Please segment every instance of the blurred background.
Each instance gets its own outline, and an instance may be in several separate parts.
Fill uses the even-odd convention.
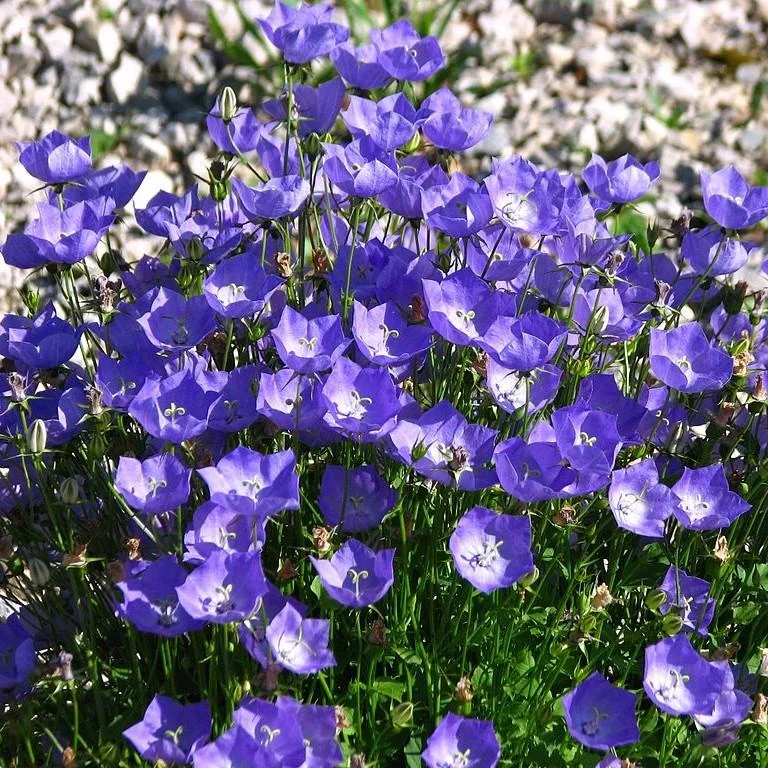
[[[490,134],[465,160],[472,172],[490,168],[490,157],[520,154],[541,165],[579,172],[594,151],[610,159],[630,151],[643,160],[660,159],[663,175],[652,199],[640,205],[663,225],[699,199],[698,171],[733,164],[753,182],[768,185],[768,0],[469,0],[417,1],[336,0],[340,12],[346,12],[358,41],[366,38],[368,28],[407,14],[422,33],[438,35],[449,58],[449,68],[427,85],[431,90],[447,83],[467,104],[489,110],[496,118]],[[0,0],[0,243],[34,212],[36,182],[18,165],[15,141],[31,141],[54,129],[76,136],[90,134],[98,166],[121,163],[151,170],[134,201],[139,208],[161,189],[180,192],[205,173],[213,151],[205,130],[205,114],[224,84],[234,85],[241,104],[255,104],[279,91],[282,71],[253,20],[267,15],[272,3],[253,0]],[[0,309],[17,305],[15,288],[24,274],[0,265]],[[121,245],[128,261],[143,255],[147,241],[136,232]]]

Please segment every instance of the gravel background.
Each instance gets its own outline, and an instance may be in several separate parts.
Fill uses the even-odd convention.
[[[683,206],[698,201],[698,171],[733,164],[756,184],[768,181],[768,0],[526,0],[469,0],[459,4],[442,40],[447,53],[467,59],[453,87],[467,103],[482,107],[497,116],[491,133],[474,154],[473,164],[482,170],[491,155],[521,154],[546,166],[578,171],[594,151],[610,158],[628,152],[661,161],[663,178],[648,212],[665,221],[677,216]],[[257,102],[271,75],[233,64],[213,37],[206,13],[213,7],[229,39],[240,40],[257,62],[267,63],[266,54],[245,30],[233,3],[223,0],[0,0],[0,243],[34,212],[36,182],[17,163],[16,140],[33,140],[55,128],[75,136],[90,132],[106,151],[99,164],[128,163],[131,167],[152,169],[134,200],[140,207],[161,188],[179,192],[205,172],[210,145],[204,131],[204,116],[223,83],[237,83],[241,102]],[[0,266],[0,307],[14,306],[22,272]],[[148,241],[133,236],[124,245],[127,259],[141,257]],[[252,18],[265,15],[271,3],[243,0],[240,7]]]

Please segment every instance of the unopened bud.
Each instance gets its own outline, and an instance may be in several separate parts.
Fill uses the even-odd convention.
[[[230,122],[235,116],[237,112],[237,98],[233,89],[229,86],[225,86],[221,92],[220,101],[220,109],[221,117],[224,122]]]
[[[213,180],[210,185],[210,191],[211,199],[218,203],[222,202],[227,198],[228,192],[227,183],[223,181]]]
[[[667,596],[665,592],[659,589],[655,589],[646,594],[645,601],[646,606],[652,610],[656,611],[667,602]]]
[[[401,730],[409,728],[413,725],[413,716],[414,706],[412,702],[402,702],[394,707],[391,711],[390,715],[392,724],[395,730]]]
[[[387,642],[386,634],[387,632],[387,628],[385,623],[381,618],[376,618],[372,624],[367,637],[369,644],[377,646],[385,646]]]
[[[80,494],[80,486],[77,480],[73,477],[67,477],[62,482],[59,491],[60,499],[65,503],[70,505],[74,504],[79,500]]]
[[[668,613],[662,621],[662,626],[663,630],[667,635],[672,636],[677,635],[681,630],[683,626],[683,621],[681,617],[673,613]]]
[[[320,136],[315,132],[313,132],[304,138],[302,145],[307,154],[314,157],[322,153],[323,149]]]
[[[204,250],[202,242],[199,237],[192,237],[186,245],[186,252],[188,256],[192,261],[199,262],[203,255]]]
[[[417,151],[420,147],[422,142],[421,135],[417,132],[404,146],[403,144],[402,151],[406,154],[411,154]]]
[[[40,454],[44,452],[47,444],[47,428],[44,421],[40,419],[34,420],[27,433],[27,444],[30,451],[34,454]]]
[[[27,577],[33,586],[38,587],[44,586],[50,579],[50,571],[48,567],[40,558],[33,557],[27,562],[26,571]]]
[[[534,566],[533,570],[519,579],[519,585],[524,588],[527,588],[531,586],[538,580],[539,576],[539,572],[538,567]]]

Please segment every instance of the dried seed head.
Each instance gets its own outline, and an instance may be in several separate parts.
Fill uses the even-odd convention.
[[[467,703],[471,701],[473,697],[472,683],[466,676],[459,679],[455,689],[455,699],[461,703]]]
[[[62,563],[65,567],[81,567],[86,564],[87,550],[87,543],[83,543],[74,545],[72,552],[68,553],[63,556]]]
[[[349,768],[366,768],[365,755],[361,753],[357,753],[350,757]]]
[[[426,319],[426,307],[423,299],[418,295],[413,297],[409,307],[410,311],[410,320],[414,323],[424,322]]]
[[[331,535],[331,531],[325,527],[317,526],[312,529],[312,539],[315,549],[321,554],[325,554],[330,551],[331,547],[330,541]]]
[[[762,693],[758,693],[755,698],[755,702],[753,712],[753,718],[755,722],[761,725],[768,725],[768,697]]]
[[[558,511],[553,518],[553,523],[561,527],[567,526],[572,523],[575,515],[575,508],[569,505],[565,504]]]
[[[323,276],[329,274],[331,267],[327,251],[325,249],[319,248],[312,251],[312,259],[315,276]]]
[[[723,534],[717,538],[713,552],[714,557],[724,563],[729,557],[729,548],[727,539]]]
[[[107,577],[111,583],[117,583],[124,580],[126,576],[124,564],[118,559],[107,564],[106,569],[106,573]]]
[[[710,658],[714,661],[730,660],[734,658],[740,649],[740,645],[737,643],[729,643],[721,648],[717,648],[710,654]]]
[[[292,563],[290,559],[286,558],[282,562],[276,574],[278,580],[285,582],[292,580],[298,576],[298,571]]]
[[[762,648],[761,651],[761,661],[758,672],[759,676],[768,677],[768,648]]]
[[[352,726],[352,722],[348,710],[342,706],[338,705],[335,707],[336,727],[337,730],[344,730]]]
[[[133,537],[135,538],[128,538],[123,542],[124,550],[129,560],[137,560],[141,559],[141,551],[140,549],[141,543],[140,539]]]
[[[749,350],[742,350],[742,351],[733,356],[734,368],[734,374],[738,376],[743,376],[747,375],[749,366],[755,359]]]
[[[63,751],[61,757],[61,763],[64,768],[77,768],[78,763],[76,757],[74,750],[68,746]]]
[[[367,636],[368,643],[375,646],[385,646],[387,642],[387,627],[384,621],[377,617],[373,622]]]
[[[281,277],[288,278],[292,277],[292,268],[290,262],[290,257],[288,253],[284,252],[280,252],[276,255],[275,259],[278,270]]]
[[[597,587],[596,591],[591,600],[591,606],[596,609],[602,609],[616,601],[611,594],[606,583],[602,583]]]

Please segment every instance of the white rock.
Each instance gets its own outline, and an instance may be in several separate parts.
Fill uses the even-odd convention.
[[[144,208],[155,194],[161,191],[174,191],[175,185],[173,180],[166,172],[152,168],[146,175],[142,183],[133,198],[132,202],[136,209]]]
[[[138,91],[142,78],[144,69],[141,61],[127,53],[123,52],[120,57],[118,67],[107,77],[107,92],[110,98],[121,104],[125,103]]]
[[[42,49],[48,60],[63,63],[66,56],[72,46],[74,35],[73,31],[66,27],[62,26],[56,26],[49,29],[45,29],[38,32],[38,36]]]
[[[111,65],[116,61],[120,53],[122,46],[122,40],[116,25],[111,22],[102,22],[98,28],[97,37],[97,44],[99,55],[104,62]]]

